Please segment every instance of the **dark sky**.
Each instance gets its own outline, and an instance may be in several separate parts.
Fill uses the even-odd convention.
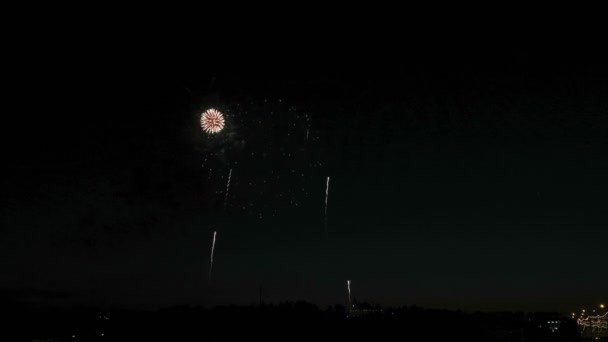
[[[0,290],[3,297],[38,304],[155,307],[179,304],[207,305],[257,303],[260,284],[267,302],[302,299],[322,305],[346,302],[346,279],[352,280],[353,297],[375,303],[473,310],[572,310],[606,301],[606,265],[608,169],[608,67],[595,51],[559,47],[501,45],[485,48],[454,44],[421,49],[394,42],[390,49],[370,51],[365,45],[314,51],[301,44],[270,51],[217,50],[201,47],[135,46],[127,39],[119,44],[94,45],[26,61],[12,83],[17,105],[4,127],[0,254]],[[201,112],[212,107],[226,114],[226,128],[218,135],[205,135],[197,124]],[[212,232],[219,232],[211,284],[207,283]],[[326,230],[324,220],[326,177],[331,178]],[[223,204],[229,170],[233,169],[226,211]]]

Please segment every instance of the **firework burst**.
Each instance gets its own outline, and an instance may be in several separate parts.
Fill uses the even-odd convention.
[[[221,131],[224,127],[224,119],[223,114],[215,109],[209,109],[203,113],[200,120],[201,126],[204,131],[211,134],[217,133]]]

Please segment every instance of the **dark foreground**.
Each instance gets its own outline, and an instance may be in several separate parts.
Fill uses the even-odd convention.
[[[323,311],[313,304],[302,302],[290,302],[274,305],[217,307],[212,309],[178,307],[151,312],[118,310],[78,309],[69,310],[49,309],[3,309],[3,328],[0,334],[0,340],[45,341],[77,341],[126,340],[159,341],[163,340],[230,341],[295,339],[308,341],[319,340],[402,340],[447,341],[461,340],[474,341],[569,341],[581,340],[575,321],[554,313],[464,313],[459,311],[431,310],[414,307],[390,309],[361,305],[358,310],[347,312],[342,305],[334,305]]]

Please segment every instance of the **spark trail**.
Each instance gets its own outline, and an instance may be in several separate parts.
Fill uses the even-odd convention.
[[[349,305],[349,311],[352,307],[351,300],[351,293],[350,284],[350,280],[347,280],[348,297]]]
[[[216,239],[216,231],[214,231],[213,238],[212,248],[211,253],[210,263],[209,276],[209,283],[211,280],[211,278],[213,263],[214,250]]]
[[[325,228],[327,234],[327,212],[328,202],[328,198],[329,186],[330,178],[328,175],[326,183],[326,189],[325,206]]]
[[[224,205],[224,212],[226,209],[227,203],[229,194],[230,186],[231,177],[232,169],[230,169],[229,175],[227,183],[225,198]]]

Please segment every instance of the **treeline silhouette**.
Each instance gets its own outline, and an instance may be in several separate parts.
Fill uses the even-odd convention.
[[[310,302],[301,301],[266,305],[202,307],[178,306],[152,311],[143,311],[119,309],[105,310],[90,308],[59,309],[55,308],[3,308],[1,340],[46,341],[96,341],[140,339],[148,340],[188,340],[207,341],[241,340],[252,338],[296,338],[307,340],[320,340],[392,338],[407,338],[442,341],[464,338],[469,341],[537,341],[556,340],[571,341],[580,339],[576,322],[557,313],[487,312],[466,313],[461,311],[426,309],[415,306],[406,306],[395,308],[384,308],[366,303],[356,303],[351,311],[338,303],[323,310]]]

